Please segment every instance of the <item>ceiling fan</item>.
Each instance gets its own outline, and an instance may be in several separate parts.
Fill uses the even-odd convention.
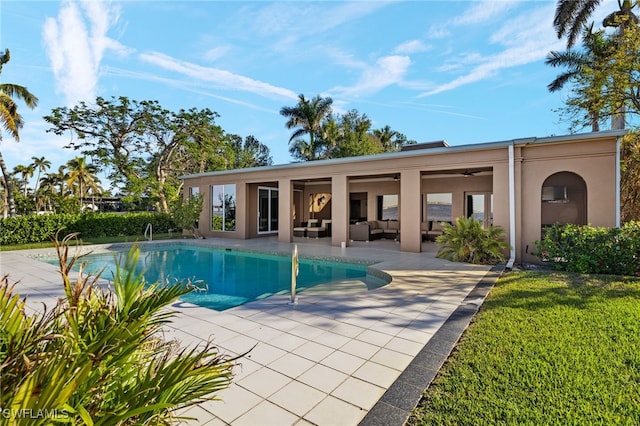
[[[465,170],[465,171],[461,173],[464,177],[466,177],[475,176],[477,172],[478,173],[482,171],[481,170],[477,170],[473,171]]]

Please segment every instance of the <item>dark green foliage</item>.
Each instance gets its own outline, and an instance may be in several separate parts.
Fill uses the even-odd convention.
[[[51,240],[59,229],[64,229],[66,233],[79,233],[81,238],[94,237],[139,235],[143,234],[148,223],[152,224],[154,233],[164,233],[171,229],[177,229],[176,224],[169,214],[159,213],[85,213],[83,214],[67,214],[33,215],[0,219],[0,244],[4,245],[15,244],[22,244],[47,241]]]
[[[15,410],[45,410],[56,413],[56,423],[99,425],[145,425],[174,424],[180,420],[174,411],[215,398],[215,394],[230,385],[235,359],[221,356],[210,341],[198,347],[180,348],[178,342],[162,340],[163,325],[169,323],[174,313],[166,308],[190,291],[186,285],[147,284],[141,275],[134,272],[140,251],[134,246],[124,260],[120,261],[112,282],[113,292],[103,291],[95,286],[99,277],[80,275],[73,281],[69,275],[73,265],[80,257],[69,255],[69,236],[64,239],[61,246],[57,245],[65,297],[45,314],[26,315],[23,302],[5,277],[0,282],[0,405]],[[53,424],[52,419],[9,418],[7,424],[18,425]]]
[[[172,217],[178,228],[184,230],[191,232],[196,236],[200,236],[197,229],[197,224],[202,210],[203,200],[202,194],[195,194],[186,199],[180,197],[173,203],[172,207],[173,213]]]
[[[572,272],[604,274],[629,275],[640,275],[640,222],[628,222],[620,228],[612,228],[572,225],[555,225],[546,229],[544,238],[540,241],[536,241],[537,256],[560,269]]]
[[[508,244],[503,240],[503,228],[492,226],[484,229],[480,221],[470,218],[464,218],[462,217],[457,219],[456,225],[451,225],[447,223],[443,223],[443,235],[437,237],[436,242],[440,245],[437,256],[438,257],[458,262],[464,262],[476,264],[494,264],[498,262],[504,261],[503,249],[508,248]]]

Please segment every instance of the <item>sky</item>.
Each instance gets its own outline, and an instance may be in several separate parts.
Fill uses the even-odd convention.
[[[557,111],[567,93],[548,93],[547,86],[561,71],[543,64],[550,50],[564,50],[565,42],[557,39],[552,24],[556,1],[320,1],[137,1],[56,1],[2,0],[0,7],[0,49],[10,48],[11,61],[2,68],[1,82],[20,84],[39,98],[39,105],[33,111],[18,103],[25,122],[18,144],[5,133],[0,148],[8,168],[31,163],[33,157],[46,157],[55,169],[81,153],[63,148],[73,138],[46,132],[50,127],[42,118],[57,107],[72,107],[82,100],[90,104],[99,96],[105,98],[125,96],[135,100],[157,100],[164,109],[207,108],[220,114],[216,122],[227,133],[254,137],[269,147],[275,165],[293,162],[288,150],[291,133],[279,112],[282,107],[297,105],[298,95],[332,97],[334,113],[343,113],[354,109],[370,118],[375,129],[388,125],[416,142],[445,141],[452,146],[514,139],[567,134],[569,125],[561,121]],[[615,1],[604,1],[593,16],[597,23],[617,6]]]

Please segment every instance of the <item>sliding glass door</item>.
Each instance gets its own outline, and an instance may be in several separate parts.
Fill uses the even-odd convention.
[[[466,217],[472,217],[481,222],[484,228],[486,228],[493,224],[493,193],[466,193]]]
[[[278,188],[258,187],[258,233],[272,233],[278,231]]]

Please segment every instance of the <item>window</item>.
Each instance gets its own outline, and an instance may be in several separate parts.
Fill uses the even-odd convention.
[[[270,233],[278,231],[278,188],[259,187],[258,192],[258,233]]]
[[[189,197],[190,199],[194,197],[199,195],[199,187],[189,187]],[[199,220],[196,220],[194,223],[194,227],[197,228],[199,227]]]
[[[377,215],[379,220],[398,220],[398,194],[391,194],[387,195],[378,196],[378,213]]]
[[[236,231],[236,184],[228,184],[226,185],[213,185],[211,188],[211,196],[212,204],[211,208],[212,216],[212,220],[211,227],[212,231]]]
[[[481,222],[483,227],[487,228],[493,224],[493,193],[466,193],[466,218],[472,218]]]
[[[426,193],[426,218],[422,221],[445,222],[453,222],[452,213],[452,193]]]

